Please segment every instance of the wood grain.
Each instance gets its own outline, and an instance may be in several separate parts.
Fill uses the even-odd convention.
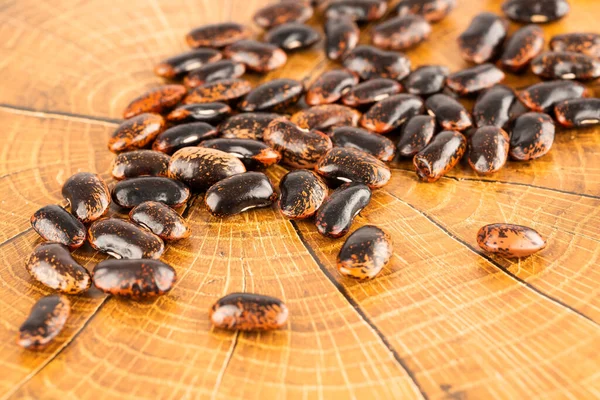
[[[0,398],[212,398],[341,398],[463,399],[494,398],[600,398],[600,272],[600,128],[559,132],[551,153],[536,162],[510,164],[496,175],[481,177],[462,164],[436,184],[419,183],[409,161],[394,161],[391,184],[375,193],[372,203],[357,219],[353,229],[374,223],[391,234],[395,248],[393,260],[375,281],[360,283],[339,276],[334,260],[343,242],[320,237],[311,223],[285,221],[275,208],[258,210],[227,219],[211,218],[198,196],[183,213],[193,229],[193,237],[169,246],[163,258],[176,269],[180,278],[172,293],[154,301],[134,303],[108,297],[96,290],[72,299],[73,312],[65,330],[50,347],[40,352],[24,352],[15,345],[16,332],[36,299],[50,292],[32,281],[23,265],[39,239],[29,226],[29,215],[46,204],[61,204],[60,185],[76,171],[95,171],[106,177],[112,157],[105,144],[127,102],[145,89],[161,83],[151,72],[158,60],[186,49],[183,37],[190,28],[209,22],[232,20],[248,23],[254,10],[270,2],[266,0],[37,1],[0,1],[0,122],[3,129],[0,156]],[[283,330],[267,334],[233,333],[212,330],[208,322],[208,308],[218,297],[233,291],[255,291],[283,298],[290,308],[290,324]],[[499,12],[500,0],[461,0],[451,17],[436,25],[429,43],[407,52],[415,66],[440,62],[454,70],[467,66],[459,57],[455,39],[475,14],[484,10]],[[500,220],[532,226],[548,239],[548,249],[521,262],[482,254],[474,239],[479,226]],[[281,76],[311,81],[322,71],[336,66],[317,48],[291,55],[286,66],[265,76],[251,75],[254,84]],[[592,0],[574,0],[568,18],[544,27],[547,39],[557,32],[595,31],[600,2]],[[106,257],[85,246],[74,254],[88,269]],[[529,72],[506,80],[516,88],[537,81]],[[287,170],[274,166],[268,174],[276,184]],[[361,42],[369,42],[369,27],[364,27]],[[320,28],[322,21],[315,18],[310,23]]]

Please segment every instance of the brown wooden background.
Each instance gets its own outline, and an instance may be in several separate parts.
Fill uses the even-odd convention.
[[[107,177],[112,156],[105,145],[127,101],[160,81],[151,72],[156,61],[186,49],[183,36],[193,26],[222,20],[250,21],[251,14],[268,0],[0,0],[0,398],[187,398],[394,399],[600,398],[600,128],[560,132],[550,154],[533,163],[511,163],[502,172],[482,179],[462,165],[436,184],[418,183],[409,161],[396,164],[391,183],[377,193],[354,227],[374,223],[391,233],[396,248],[392,262],[374,282],[359,283],[340,278],[333,264],[342,242],[321,238],[309,222],[291,223],[269,208],[222,220],[210,217],[198,199],[185,211],[194,233],[190,239],[169,246],[164,258],[178,270],[179,282],[169,295],[147,303],[128,302],[96,293],[72,298],[73,314],[58,340],[43,352],[26,352],[15,346],[15,333],[35,301],[49,291],[31,281],[23,265],[38,238],[29,225],[29,216],[47,203],[61,203],[60,186],[74,171],[97,171]],[[283,297],[292,311],[288,329],[266,334],[240,334],[211,330],[206,309],[222,294],[245,290]],[[443,63],[455,70],[466,66],[459,58],[455,39],[475,13],[485,10],[500,11],[500,0],[459,0],[460,5],[447,20],[436,25],[429,42],[408,53],[414,64]],[[550,242],[544,252],[519,262],[482,255],[474,239],[480,225],[500,221],[524,224],[539,230]],[[547,39],[557,32],[598,31],[599,0],[572,0],[573,9],[567,19],[544,27]],[[318,48],[291,56],[286,67],[256,80],[279,77],[312,78],[332,65]],[[104,257],[84,248],[75,254],[89,268]],[[527,75],[507,79],[518,88],[536,80]],[[286,171],[277,166],[270,172],[275,181]]]

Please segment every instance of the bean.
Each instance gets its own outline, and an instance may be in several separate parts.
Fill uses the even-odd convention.
[[[302,23],[308,21],[313,15],[313,8],[304,4],[301,2],[282,2],[265,6],[257,11],[256,12],[253,17],[255,23],[262,28],[267,30],[282,24],[293,22],[297,22]]]
[[[328,58],[332,60],[339,60],[354,49],[358,43],[360,31],[356,23],[349,18],[337,18],[333,19],[328,19],[325,24],[325,34],[326,38],[325,49]]]
[[[594,98],[590,98],[588,99],[578,99],[562,101],[556,104],[554,110],[557,122],[558,122],[563,126],[568,128],[579,127],[586,127],[596,125],[600,123],[600,99]]]
[[[531,228],[519,225],[503,223],[496,223],[482,227],[478,232],[477,237],[477,241],[479,245],[484,251],[508,258],[519,258],[529,256],[545,248],[546,242],[539,233]]]
[[[166,127],[165,121],[163,117],[157,114],[148,113],[144,113],[126,120],[117,127],[108,142],[108,147],[111,152],[116,153],[140,149],[145,147],[152,143],[154,140]]]
[[[409,119],[403,127],[397,147],[398,154],[403,157],[412,157],[426,147],[434,136],[436,129],[436,122],[434,117],[427,115],[418,115]]]
[[[31,216],[30,221],[33,228],[43,239],[47,241],[60,243],[72,249],[80,248],[86,240],[86,228],[78,219],[61,207],[57,205],[49,205],[39,209]]]
[[[332,142],[335,147],[352,148],[362,151],[371,155],[382,161],[391,161],[395,153],[395,147],[393,142],[384,136],[372,133],[363,129],[352,127],[340,127],[334,129],[330,135]]]
[[[456,5],[456,0],[401,0],[396,9],[399,16],[410,15],[420,15],[430,22],[437,22],[443,19],[453,10]]]
[[[100,290],[106,293],[126,298],[136,299],[135,300],[152,298],[158,296],[168,293],[172,288],[177,278],[175,270],[170,266],[158,260],[142,259],[144,260],[118,260],[111,259],[100,262],[94,269],[93,276],[94,285]]]
[[[199,145],[200,147],[213,148],[233,155],[241,160],[247,170],[253,170],[266,168],[279,162],[282,157],[280,153],[262,142],[251,139],[241,139],[235,138],[231,139],[225,138],[218,138],[216,139],[206,140]]]
[[[388,78],[397,80],[401,80],[409,74],[411,65],[410,61],[403,53],[380,50],[372,46],[365,45],[361,45],[352,50],[343,60],[343,66],[359,75],[363,80],[367,80],[375,78]]]
[[[134,151],[118,154],[113,161],[111,169],[111,173],[114,179],[120,180],[142,176],[167,176],[170,157],[163,152],[150,150],[138,150]],[[159,135],[156,140],[158,141],[161,136]]]
[[[501,128],[493,126],[486,126],[478,128],[469,139],[469,147],[467,160],[473,170],[480,174],[486,175],[494,173],[500,170],[505,164],[507,160],[509,152],[509,145],[510,139],[508,134]]]
[[[487,63],[470,68],[469,68],[453,73],[449,75],[446,81],[446,85],[452,90],[460,95],[469,95],[489,88],[499,83],[504,80],[505,74],[493,64]]]
[[[89,242],[94,249],[108,254],[116,258],[131,259],[140,259],[145,258],[158,259],[164,251],[164,244],[162,240],[151,232],[141,228],[130,222],[121,219],[111,218],[95,221],[88,230],[88,238]]]
[[[262,140],[264,131],[265,131],[270,123],[275,120],[287,120],[284,116],[274,113],[244,113],[229,118],[218,127],[219,134],[224,138],[236,138],[247,139]]]
[[[359,150],[352,148],[344,148],[336,147],[329,151],[324,157],[320,159],[314,170],[323,177],[337,179],[346,182],[350,181],[363,183],[367,185],[372,189],[379,188],[387,184],[391,176],[391,171],[384,163],[371,155]]]
[[[377,47],[388,50],[405,50],[420,44],[428,38],[432,30],[431,26],[422,16],[416,15],[405,15],[390,19],[375,26],[372,30],[372,43]]]
[[[510,155],[512,159],[522,161],[527,161],[539,158],[549,152],[553,144],[555,133],[555,126],[551,117],[545,114],[531,112],[521,115],[516,119],[512,128],[510,144]]]
[[[343,69],[333,69],[325,72],[318,77],[312,84],[307,91],[305,98],[306,103],[309,105],[316,105],[331,104],[340,100],[342,96],[358,84],[359,80],[357,76],[351,71]]]
[[[413,71],[403,82],[404,87],[408,93],[416,95],[430,95],[441,92],[444,88],[446,83],[446,79],[450,72],[448,68],[444,66],[432,65],[425,66],[422,66]]]
[[[326,132],[333,128],[341,126],[357,126],[361,113],[351,108],[335,104],[324,105],[314,106],[308,109],[302,110],[291,116],[290,121],[296,124],[303,129],[313,129]]]
[[[471,117],[463,105],[453,98],[444,94],[436,94],[427,99],[425,105],[429,114],[436,117],[437,122],[443,129],[450,130],[464,131],[473,125]]]
[[[348,233],[355,217],[368,205],[371,199],[371,191],[366,184],[349,182],[342,185],[334,191],[318,210],[315,217],[315,224],[319,233],[327,237],[334,238],[338,238],[343,236]]]
[[[167,121],[174,123],[197,122],[203,122],[212,123],[219,122],[229,115],[231,112],[230,106],[221,102],[215,102],[213,103],[187,104],[179,106],[172,111],[167,116]]]
[[[166,177],[139,177],[125,180],[118,182],[114,187],[112,191],[112,197],[114,202],[121,207],[128,208],[132,208],[146,201],[155,201],[160,202],[172,207],[177,207],[186,203],[190,196],[190,191],[183,183]]]
[[[372,103],[383,100],[402,91],[402,85],[395,80],[382,78],[376,78],[364,82],[354,86],[342,97],[342,101],[346,106],[355,107],[372,104]]]
[[[247,26],[232,22],[224,22],[213,24],[205,25],[194,29],[186,35],[186,40],[189,46],[193,48],[204,47],[224,47],[241,40],[246,39],[252,36],[252,32]]]
[[[513,34],[505,46],[504,51],[500,59],[500,63],[504,68],[514,72],[522,71],[536,56],[540,54],[544,46],[544,32],[538,25],[529,25],[520,29]]]
[[[242,101],[238,107],[242,110],[247,112],[276,110],[281,112],[298,101],[304,92],[304,85],[299,81],[291,79],[275,79],[264,83],[253,89]]]
[[[291,122],[276,120],[270,124],[264,134],[264,140],[268,145],[282,154],[282,162],[285,164],[295,168],[313,168],[317,162],[326,152],[332,148],[332,144],[330,138],[322,132],[315,130],[303,130]]]
[[[321,34],[316,30],[310,26],[299,23],[288,23],[277,26],[266,33],[263,39],[266,42],[276,46],[288,52],[308,48],[321,40]]]
[[[497,85],[480,94],[475,103],[473,110],[473,119],[477,128],[489,125],[503,128],[510,121],[511,117],[510,112],[513,105],[517,99],[515,92],[510,87],[502,85]]]
[[[186,238],[190,236],[191,232],[186,221],[174,210],[168,206],[162,203],[153,201],[148,201],[138,205],[130,211],[129,216],[132,221],[148,229],[165,241],[174,241]]]
[[[52,289],[69,294],[79,294],[85,292],[91,285],[91,277],[87,270],[76,261],[71,255],[68,248],[62,244],[53,242],[46,242],[36,246],[26,264],[26,268],[30,275],[39,282]]]
[[[233,293],[219,299],[209,310],[209,317],[213,325],[217,328],[230,330],[253,331],[264,331],[282,328],[287,322],[289,311],[285,304],[280,300],[273,297],[263,295],[246,293]]]
[[[252,85],[247,80],[237,79],[225,79],[204,84],[193,89],[183,101],[184,104],[201,103],[228,102],[236,100],[246,95],[252,90]]]
[[[387,10],[387,2],[378,0],[334,0],[329,2],[325,11],[325,17],[329,19],[349,18],[355,21],[362,22],[368,22],[377,20],[382,18]]]
[[[502,9],[506,16],[512,20],[517,22],[528,23],[545,23],[555,21],[563,17],[569,12],[570,8],[569,4],[567,0],[538,0],[534,1],[528,0],[507,0],[502,4]]]
[[[154,71],[156,75],[170,79],[180,77],[191,71],[211,63],[217,62],[222,59],[222,55],[218,50],[207,48],[198,49],[182,53],[164,60],[155,66]]]
[[[287,56],[285,52],[278,47],[268,43],[264,43],[253,40],[242,40],[227,47],[224,51],[225,56],[234,61],[245,64],[247,68],[253,71],[261,73],[265,73],[279,68],[286,64],[287,60]]]
[[[565,79],[588,80],[595,79],[600,77],[600,61],[590,56],[584,54],[571,52],[547,52],[541,54],[534,59],[531,64],[533,73],[543,78],[550,79]]]
[[[464,154],[467,146],[466,138],[460,133],[455,131],[443,131],[435,136],[429,145],[414,156],[413,160],[419,179],[425,182],[434,182],[440,179],[458,163]]]
[[[146,113],[154,113],[159,114],[167,111],[180,103],[187,93],[185,86],[177,84],[172,84],[168,85],[165,85],[154,88],[134,99],[126,108],[123,113],[123,117],[127,119]]]
[[[41,298],[34,304],[26,321],[20,326],[17,344],[21,347],[32,350],[39,350],[46,346],[61,332],[70,313],[70,303],[66,297],[58,295],[50,295]]]
[[[324,202],[328,194],[328,188],[321,178],[312,171],[306,170],[296,170],[287,173],[281,180],[279,184],[280,196],[278,204],[281,214],[290,219],[305,219],[314,215]]]
[[[414,116],[422,113],[424,109],[423,100],[419,97],[408,94],[398,94],[387,98],[373,105],[362,117],[360,121],[361,126],[367,129],[378,133],[385,134],[398,127]]]
[[[152,146],[153,149],[162,153],[171,154],[185,147],[194,146],[205,140],[216,137],[218,133],[215,127],[204,122],[195,122],[175,126],[168,129],[158,135]],[[206,103],[210,105],[215,103]],[[168,175],[168,173],[160,175]]]
[[[590,97],[591,91],[581,84],[576,82],[559,80],[537,83],[519,92],[518,97],[530,110],[548,113],[552,111],[555,104],[564,100],[576,99],[581,98]]]
[[[226,79],[233,79],[240,78],[246,72],[246,68],[244,64],[228,60],[221,60],[216,62],[212,62],[201,67],[193,70],[184,78],[184,83],[187,88],[195,88],[204,84]]]
[[[102,217],[108,210],[111,200],[110,193],[108,187],[102,178],[98,175],[87,172],[79,172],[70,177],[64,184],[62,188],[62,195],[68,202],[70,206],[72,214],[85,224],[96,220]]]
[[[490,12],[484,12],[475,16],[467,30],[460,35],[458,39],[458,43],[461,50],[462,56],[465,60],[478,64],[483,63],[493,58],[498,54],[507,35],[508,22],[504,19]]]
[[[368,280],[376,277],[390,260],[393,252],[393,246],[390,236],[382,230],[375,226],[367,225],[358,229],[349,236],[342,247],[337,258],[337,266],[338,270],[343,276],[360,280]]]
[[[235,215],[256,208],[268,207],[277,199],[277,195],[268,177],[263,172],[248,172],[226,178],[218,182],[206,191],[205,203],[211,214],[218,217],[225,217]]]
[[[600,58],[600,34],[596,33],[567,33],[565,34],[555,35],[550,42],[550,46],[551,50],[561,52],[578,52],[596,58]]]

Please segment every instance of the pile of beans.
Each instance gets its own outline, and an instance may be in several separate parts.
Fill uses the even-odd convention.
[[[111,173],[116,182],[111,190],[100,176],[82,171],[67,179],[62,190],[71,212],[52,204],[37,211],[31,218],[32,227],[47,241],[36,247],[26,265],[30,275],[45,286],[65,294],[82,294],[93,284],[104,293],[141,300],[169,292],[176,280],[176,270],[159,260],[167,242],[186,238],[192,233],[180,212],[193,193],[204,193],[205,208],[215,217],[224,218],[256,208],[276,205],[283,216],[293,220],[313,218],[317,233],[330,238],[341,238],[350,231],[354,218],[369,205],[373,191],[386,185],[392,176],[387,163],[397,157],[412,157],[419,180],[433,183],[453,169],[465,154],[469,164],[478,174],[491,174],[501,169],[509,158],[518,161],[538,159],[550,150],[555,136],[555,122],[569,128],[600,123],[600,103],[580,81],[600,77],[600,35],[580,33],[557,35],[550,42],[551,51],[544,53],[544,33],[536,24],[525,25],[508,38],[506,18],[488,12],[477,15],[458,39],[463,58],[475,66],[454,73],[442,65],[425,65],[414,68],[402,52],[427,40],[434,23],[446,17],[455,6],[456,0],[401,0],[390,18],[371,27],[372,45],[358,45],[359,25],[380,20],[390,13],[386,0],[279,1],[256,12],[254,22],[266,31],[259,42],[248,27],[232,22],[201,26],[185,36],[192,50],[167,59],[155,66],[155,73],[169,81],[135,98],[123,112],[125,120],[113,133],[107,148],[116,154]],[[263,330],[284,327],[289,312],[282,300],[258,294],[233,293],[219,299],[209,311],[211,322],[222,329]],[[339,253],[337,265],[341,275],[363,280],[375,278],[393,255],[390,236],[376,226],[364,226],[348,236]],[[288,53],[311,47],[322,39],[320,32],[306,23],[316,11],[324,17],[324,49],[328,58],[342,65],[319,75],[308,87],[296,79],[276,78],[255,87],[243,77],[246,72],[265,73],[284,66]],[[545,248],[546,242],[535,230],[504,223],[484,226],[476,236],[482,250],[506,257],[525,257]],[[26,348],[41,348],[59,333],[69,314],[69,300],[54,294],[39,301],[20,330],[19,343]],[[562,17],[570,10],[567,0],[508,0],[502,8],[508,18],[521,23],[546,23]],[[97,264],[91,274],[69,254],[87,241],[93,248],[115,257]],[[519,72],[530,66],[532,72],[546,80],[517,92],[501,84],[506,72]],[[278,162],[290,168],[276,189],[263,171]],[[111,203],[130,210],[129,220],[104,217]],[[459,100],[462,96],[477,98],[471,113]],[[393,131],[400,134],[396,143],[391,139]]]

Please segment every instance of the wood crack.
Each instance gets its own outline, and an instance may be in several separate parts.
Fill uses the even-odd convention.
[[[120,124],[123,120],[104,117],[58,111],[44,110],[39,110],[32,108],[12,105],[4,103],[0,103],[0,109],[12,113],[26,115],[41,118],[53,118],[73,121],[97,123],[102,123],[106,125],[113,126]]]

